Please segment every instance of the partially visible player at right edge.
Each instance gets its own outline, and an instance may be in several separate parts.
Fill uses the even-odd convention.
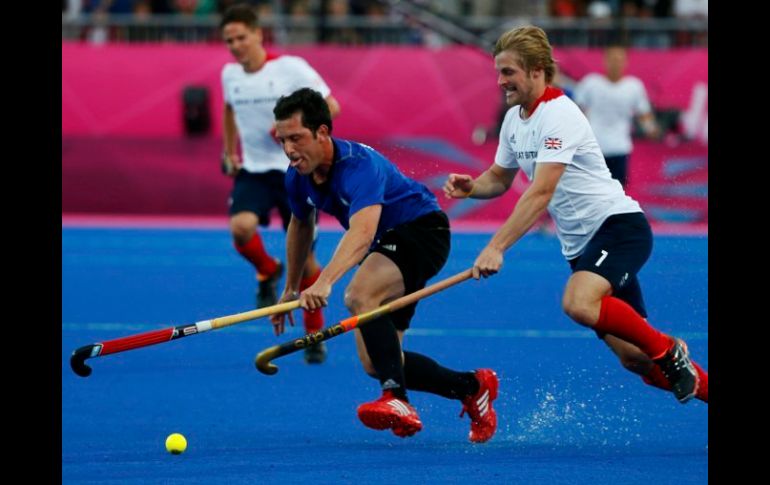
[[[510,216],[477,257],[473,270],[474,278],[487,277],[501,270],[504,252],[521,238],[547,208],[555,223],[563,254],[573,270],[563,294],[562,308],[575,322],[593,329],[618,357],[625,368],[640,375],[646,383],[672,392],[682,404],[695,397],[708,403],[708,373],[691,361],[685,341],[660,332],[649,324],[637,275],[651,253],[653,240],[650,226],[638,203],[626,195],[620,183],[612,178],[588,121],[575,103],[552,85],[555,63],[546,34],[539,27],[525,26],[508,31],[498,39],[494,52],[498,81],[510,106],[501,129],[495,163],[475,180],[470,175],[450,174],[444,188],[446,197],[487,199],[500,196],[508,190],[518,170],[523,169],[531,184],[517,202]]]
[[[334,284],[353,267],[359,266],[345,291],[344,303],[353,315],[367,312],[406,294],[419,290],[444,266],[450,251],[450,231],[448,218],[440,209],[434,195],[423,185],[403,175],[394,164],[372,148],[355,142],[331,137],[332,123],[328,106],[319,92],[304,88],[279,99],[274,109],[277,134],[290,161],[285,181],[292,214],[287,234],[286,252],[287,270],[286,285],[281,302],[298,298],[302,307],[311,311],[326,306]],[[411,436],[423,428],[416,410],[409,403],[406,389],[426,392],[461,401],[471,420],[469,439],[473,442],[485,442],[495,434],[497,419],[492,405],[498,394],[498,378],[491,369],[461,372],[445,368],[427,356],[402,349],[403,338],[417,307],[415,303],[362,325],[354,330],[358,355],[367,374],[379,380],[382,391],[380,399],[358,406],[358,416],[365,426],[380,430],[389,429],[399,437]],[[346,230],[331,259],[314,284],[301,292],[299,287],[301,268],[311,244],[317,209],[334,216]],[[285,315],[274,315],[271,319],[277,335],[283,332]]]

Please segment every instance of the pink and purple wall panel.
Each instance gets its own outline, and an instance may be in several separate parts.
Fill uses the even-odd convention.
[[[222,136],[219,121],[222,101],[219,76],[222,65],[231,59],[222,46],[162,44],[147,46],[64,44],[62,48],[62,207],[64,213],[189,215],[224,216],[230,182],[217,171]],[[407,173],[437,190],[448,172],[480,173],[494,160],[495,138],[479,146],[472,142],[472,132],[479,126],[491,128],[496,124],[501,97],[490,56],[470,47],[431,49],[387,46],[369,48],[297,47],[280,51],[305,57],[325,78],[342,106],[342,114],[335,122],[335,135],[365,142],[384,152]],[[677,223],[704,224],[708,223],[707,196],[708,187],[707,144],[694,141],[675,144],[639,142],[632,159],[630,193],[639,199],[653,219]],[[645,80],[653,104],[659,108],[690,110],[695,87],[707,84],[707,50],[661,52],[640,50],[630,52],[630,72]],[[505,218],[526,184],[518,179],[512,192],[494,203],[440,201],[455,221],[473,223],[495,223]],[[207,86],[211,94],[212,130],[208,136],[193,138],[184,136],[181,95],[185,85]],[[601,51],[563,48],[554,52],[564,72],[575,78],[602,67]]]

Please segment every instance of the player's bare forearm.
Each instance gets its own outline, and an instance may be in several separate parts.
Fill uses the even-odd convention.
[[[501,171],[495,169],[496,165],[493,165],[478,177],[474,180],[472,193],[469,197],[477,199],[488,199],[497,197],[505,193],[509,188],[515,175],[514,171],[512,176],[510,173],[501,173]]]
[[[338,101],[332,95],[328,95],[325,99],[329,108],[331,117],[334,118],[339,115],[341,109]]]
[[[327,284],[332,285],[344,275],[348,271],[361,261],[366,254],[373,239],[359,230],[350,230],[345,233],[336,249],[332,258],[324,268],[319,276],[318,281]]]
[[[567,166],[561,163],[537,163],[533,182],[522,195],[516,204],[512,213],[500,229],[495,234],[488,245],[500,251],[505,251],[523,236],[545,211],[555,191],[560,178]]]
[[[502,252],[506,250],[522,237],[529,230],[545,211],[552,196],[552,193],[541,191],[531,191],[532,185],[522,196],[517,203],[512,213],[491,239],[488,245]]]
[[[443,187],[443,191],[446,197],[456,199],[470,198],[487,199],[496,197],[501,195],[509,189],[519,168],[511,169],[504,168],[495,164],[475,179],[466,174],[457,174],[453,173],[449,175]]]
[[[286,242],[286,254],[287,268],[285,289],[291,292],[295,292],[299,290],[301,280],[305,263],[310,252],[312,244],[315,226],[315,215],[311,213],[305,221],[298,219],[292,215],[287,231]]]
[[[236,124],[233,110],[229,105],[225,105],[223,116],[223,142],[224,144],[223,149],[224,153],[230,156],[236,155],[237,153],[238,130]]]
[[[659,137],[660,133],[660,129],[655,119],[654,114],[650,113],[646,113],[639,116],[639,122],[645,134],[648,138],[655,139]]]
[[[357,212],[351,217],[349,230],[345,232],[336,249],[334,254],[319,276],[318,283],[332,285],[353,267],[360,263],[369,250],[375,235],[381,212],[381,205],[376,205],[364,208]]]

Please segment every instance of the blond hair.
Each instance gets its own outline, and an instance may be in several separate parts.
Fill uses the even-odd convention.
[[[518,53],[521,59],[522,66],[527,72],[533,69],[544,69],[546,83],[551,83],[556,73],[556,62],[552,55],[552,49],[546,34],[541,28],[534,26],[523,26],[508,31],[501,35],[497,41],[494,50],[494,57],[503,51],[509,50]]]

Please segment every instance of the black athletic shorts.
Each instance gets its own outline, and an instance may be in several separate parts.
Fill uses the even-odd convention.
[[[589,242],[581,256],[568,261],[573,271],[587,271],[600,275],[609,281],[613,290],[612,295],[626,302],[645,319],[647,315],[637,274],[651,254],[653,242],[652,231],[644,214],[639,212],[613,215],[607,218]]]
[[[450,250],[450,225],[447,215],[441,211],[436,211],[424,215],[386,231],[374,245],[367,255],[373,252],[381,253],[393,261],[401,271],[405,287],[405,295],[425,287],[427,281],[438,273],[447,261]],[[391,318],[396,329],[401,330],[406,330],[415,312],[417,303],[392,312]]]
[[[283,228],[287,229],[291,217],[291,213],[284,181],[284,171],[274,170],[262,173],[252,173],[245,170],[240,170],[235,179],[229,202],[229,215],[232,216],[239,212],[247,211],[257,214],[260,226],[268,226],[270,222],[270,213],[273,208],[277,208],[281,217]]]

